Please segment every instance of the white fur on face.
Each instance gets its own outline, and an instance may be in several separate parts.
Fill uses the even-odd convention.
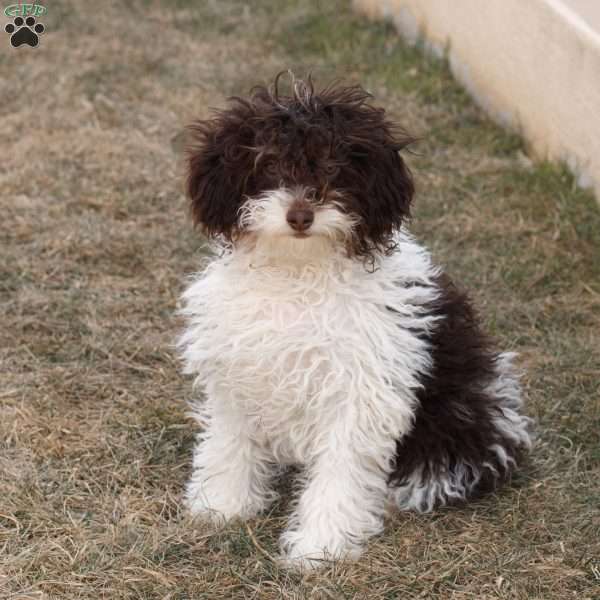
[[[250,235],[256,255],[283,257],[301,260],[316,260],[323,259],[335,252],[343,250],[347,241],[352,237],[356,220],[343,212],[335,201],[313,205],[315,212],[314,222],[307,232],[308,237],[298,238],[286,219],[287,212],[294,200],[306,197],[308,190],[302,187],[282,188],[266,192],[255,198],[248,199],[242,208],[239,219],[240,227]]]

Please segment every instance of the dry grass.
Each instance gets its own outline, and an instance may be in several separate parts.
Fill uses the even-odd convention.
[[[492,126],[452,81],[445,66],[402,46],[389,27],[364,23],[350,13],[345,1],[305,2],[141,1],[92,3],[52,0],[41,48],[12,50],[5,38],[0,56],[1,222],[0,305],[0,597],[14,599],[61,599],[380,598],[589,600],[600,597],[600,388],[600,212],[591,197],[577,189],[562,168],[530,164],[518,139]],[[279,506],[269,516],[213,534],[190,523],[180,509],[180,491],[189,471],[193,426],[185,413],[191,385],[180,376],[171,345],[180,324],[173,318],[184,276],[195,269],[204,246],[186,222],[177,146],[182,125],[233,93],[241,93],[287,66],[313,67],[322,81],[337,75],[362,82],[423,140],[411,162],[420,185],[414,227],[452,274],[472,289],[485,320],[504,346],[521,352],[530,411],[539,422],[539,439],[531,463],[511,488],[465,508],[441,510],[429,516],[404,514],[391,518],[385,535],[371,543],[363,561],[303,577],[280,570],[272,559],[286,512]]]

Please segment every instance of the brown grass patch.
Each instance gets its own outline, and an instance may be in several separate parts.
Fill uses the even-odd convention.
[[[598,599],[600,592],[600,406],[600,212],[590,196],[577,189],[564,169],[525,160],[521,140],[492,125],[453,82],[445,66],[403,46],[389,26],[363,23],[344,2],[143,1],[91,3],[48,1],[47,30],[38,49],[4,47],[0,59],[1,206],[0,321],[0,593],[1,598],[162,598],[166,599],[281,598]],[[177,140],[185,122],[288,67],[313,67],[320,81],[338,75],[362,82],[415,133],[424,137],[411,161],[419,187],[414,227],[454,277],[472,290],[486,322],[505,347],[521,352],[530,411],[539,422],[539,439],[530,464],[511,488],[467,507],[442,510],[427,516],[404,514],[391,518],[385,535],[372,542],[363,560],[304,577],[282,571],[271,561],[285,517],[283,506],[247,525],[235,523],[216,535],[191,524],[181,511],[180,493],[188,472],[194,424],[184,414],[192,385],[181,377],[171,344],[180,325],[173,315],[185,276],[196,269],[204,247],[185,218]]]

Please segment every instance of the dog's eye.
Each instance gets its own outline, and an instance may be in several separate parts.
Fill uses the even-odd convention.
[[[336,164],[332,163],[328,163],[325,167],[325,172],[327,176],[331,178],[335,176],[339,173],[339,168]]]
[[[277,174],[278,171],[276,162],[271,160],[267,162],[266,162],[263,168],[266,174],[271,175],[273,176]]]

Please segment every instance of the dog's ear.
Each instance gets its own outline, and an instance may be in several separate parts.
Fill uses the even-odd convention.
[[[394,139],[381,139],[378,146],[366,148],[364,154],[359,151],[360,157],[355,159],[364,164],[364,181],[360,191],[356,190],[362,197],[360,204],[364,212],[365,236],[378,243],[400,228],[404,220],[410,217],[410,210],[414,192],[414,184],[409,170],[399,152],[408,142],[398,142]]]
[[[252,131],[244,124],[248,122],[250,106],[240,100],[231,108],[219,113],[211,119],[196,122],[188,127],[188,166],[187,189],[193,221],[208,237],[220,235],[230,239],[234,236],[237,228],[239,210],[244,201],[246,183],[253,169],[253,160],[250,150],[252,143]]]
[[[384,110],[370,104],[371,95],[358,86],[342,88],[328,88],[323,95],[323,101],[333,116],[332,120],[336,129],[336,138],[344,164],[336,184],[340,189],[347,192],[348,209],[359,217],[356,242],[360,253],[368,254],[373,247],[383,250],[393,246],[393,234],[410,215],[410,209],[414,191],[414,184],[409,170],[399,152],[415,140],[402,129],[387,118]]]

